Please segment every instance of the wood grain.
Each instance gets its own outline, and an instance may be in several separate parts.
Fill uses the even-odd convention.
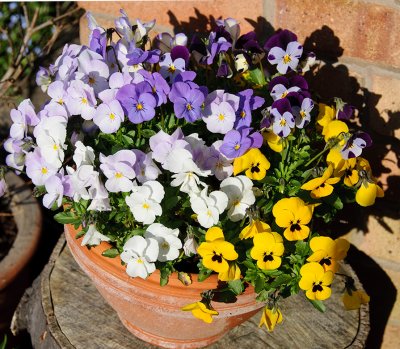
[[[62,239],[57,246],[52,259],[42,274],[40,286],[41,301],[47,324],[46,334],[47,340],[41,341],[33,341],[35,348],[92,349],[151,349],[156,347],[143,342],[135,337],[122,325],[113,309],[102,299],[90,279],[80,270]],[[284,319],[283,323],[276,327],[274,333],[269,333],[265,328],[258,328],[260,313],[230,332],[223,339],[206,348],[213,349],[224,349],[235,348],[248,349],[285,348],[318,349],[363,348],[369,329],[368,305],[364,305],[360,311],[345,311],[341,302],[340,296],[343,290],[343,284],[338,277],[332,286],[333,296],[326,302],[327,312],[323,314],[314,309],[302,293],[280,303]],[[18,322],[21,315],[29,313],[32,306],[31,301],[25,301],[25,305],[20,309],[14,324],[17,329],[26,328],[36,340],[41,333],[32,333],[33,323],[39,316],[32,314],[24,323]],[[344,265],[344,272],[354,274],[349,265]],[[42,344],[50,339],[52,340],[51,346]]]

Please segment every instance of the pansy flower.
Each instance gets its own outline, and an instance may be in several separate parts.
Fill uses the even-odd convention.
[[[218,278],[220,281],[224,281],[226,282],[235,280],[239,280],[241,277],[241,271],[239,265],[235,262],[228,262],[229,266],[228,270],[226,272],[222,272],[218,274]]]
[[[311,115],[310,114],[314,106],[314,105],[313,101],[309,98],[304,98],[302,101],[300,106],[293,106],[292,110],[295,117],[295,123],[298,128],[304,128],[309,123],[311,119]]]
[[[281,137],[286,137],[291,133],[291,129],[295,127],[295,120],[290,103],[287,99],[282,99],[275,101],[272,105],[270,113],[272,118],[272,129],[274,133]]]
[[[282,74],[286,74],[289,68],[295,72],[299,62],[299,60],[303,52],[303,46],[297,41],[293,41],[288,43],[286,47],[282,48],[277,46],[271,48],[268,53],[267,58],[269,62],[273,65],[277,65],[278,72]]]
[[[356,158],[343,159],[341,155],[340,150],[336,148],[332,148],[329,152],[326,159],[327,163],[332,163],[334,167],[334,177],[343,177],[343,181],[346,186],[351,187],[357,184],[359,180],[358,169],[356,168],[357,160]]]
[[[211,307],[208,303],[206,306],[205,302],[200,301],[198,302],[192,303],[187,305],[182,308],[181,309],[181,310],[186,311],[191,311],[194,317],[198,318],[206,323],[212,323],[213,319],[212,316],[217,315],[219,315],[219,313],[213,309]]]
[[[171,83],[172,83],[177,75],[186,70],[186,61],[182,58],[173,59],[171,55],[171,53],[165,53],[165,54],[161,56],[159,63],[160,67],[159,73],[166,79]]]
[[[369,147],[372,143],[372,141],[370,137],[367,133],[363,132],[358,132],[354,134],[347,140],[347,141],[343,148],[341,150],[341,154],[344,159],[354,158],[360,156],[362,152],[362,151],[365,147]]]
[[[271,309],[267,305],[263,310],[259,325],[261,328],[264,324],[270,333],[271,332],[272,332],[277,324],[279,324],[283,321],[283,317],[281,312],[280,309],[276,308]]]
[[[82,118],[86,120],[91,120],[95,113],[95,107],[97,103],[94,93],[94,91],[92,87],[80,80],[73,80],[70,84],[67,90],[67,95],[65,103],[68,110],[72,115],[81,115]]]
[[[157,72],[151,73],[145,70],[141,70],[140,69],[139,74],[143,76],[145,81],[147,81],[150,85],[153,95],[156,99],[157,103],[157,106],[161,106],[159,105],[164,104],[167,102],[167,97],[170,91],[170,87],[166,81],[162,76],[162,75]]]
[[[322,103],[318,103],[319,112],[317,118],[317,124],[323,127],[323,128],[327,126],[331,121],[335,120],[335,116],[336,112],[335,108],[332,107]]]
[[[278,233],[274,232],[257,233],[253,239],[254,247],[251,249],[250,254],[253,259],[257,260],[257,265],[260,269],[265,270],[271,270],[276,269],[280,266],[282,261],[281,257],[284,251],[283,239]]]
[[[285,228],[284,236],[288,241],[302,240],[308,237],[310,229],[307,225],[311,220],[313,212],[313,206],[304,204],[304,201],[296,197],[292,197],[290,198],[285,198],[278,201],[273,207],[272,212],[279,227]]]
[[[376,197],[383,197],[384,193],[382,189],[375,181],[362,179],[362,180],[361,184],[356,193],[356,202],[361,206],[365,207],[373,205],[375,203]]]
[[[241,157],[250,148],[257,148],[261,147],[263,140],[261,134],[258,132],[250,133],[252,129],[244,127],[238,130],[232,130],[227,133],[224,137],[223,143],[220,148],[221,153],[227,157],[231,159]]]
[[[208,155],[205,162],[205,167],[210,170],[214,174],[217,179],[221,181],[228,177],[232,175],[233,171],[232,160],[227,158],[220,150],[223,143],[222,140],[214,142],[208,150]]]
[[[233,246],[230,242],[225,241],[224,235],[222,229],[218,227],[211,227],[207,232],[205,237],[206,241],[200,244],[197,251],[202,258],[202,262],[205,267],[214,271],[218,273],[223,273],[228,271],[229,267],[228,261],[233,261],[237,259],[238,255]]]
[[[252,119],[251,111],[260,108],[265,102],[264,98],[258,96],[254,96],[253,93],[254,93],[252,89],[246,89],[246,90],[239,92],[238,95],[240,99],[238,109],[236,113],[236,117],[235,128],[238,129],[242,127],[250,127]]]
[[[334,275],[333,271],[325,271],[323,267],[319,263],[311,262],[304,265],[300,268],[301,279],[299,283],[299,286],[301,289],[306,291],[306,297],[312,300],[325,300],[331,296],[331,285]]]
[[[127,114],[130,121],[135,124],[139,124],[144,121],[148,121],[152,119],[155,115],[155,109],[157,102],[155,98],[151,92],[151,86],[146,82],[142,82],[138,84],[132,84],[126,85],[120,88],[116,95],[116,99],[120,102],[125,114]]]
[[[267,129],[263,129],[265,130],[262,130],[262,134],[263,138],[271,149],[276,152],[281,153],[284,147],[284,143],[283,138],[279,136],[273,132]]]
[[[173,104],[174,102],[174,110],[175,114],[178,119],[184,118],[187,122],[193,122],[202,117],[201,113],[204,100],[204,95],[197,89],[192,89],[187,85],[181,82],[181,96],[175,98]]]
[[[112,100],[111,102],[105,103],[100,104],[96,110],[95,114],[93,118],[93,122],[97,125],[102,132],[108,134],[116,132],[120,127],[121,124],[124,120],[124,113],[122,108],[120,104],[117,100]]]
[[[110,238],[99,232],[94,224],[90,224],[88,229],[83,238],[81,244],[81,246],[95,246],[99,245],[102,241],[106,241],[106,242],[110,241]]]
[[[245,239],[252,238],[259,234],[267,232],[271,232],[271,228],[268,224],[257,219],[251,219],[250,223],[245,227],[242,230],[239,236],[240,239]]]
[[[370,296],[362,290],[346,290],[342,297],[342,301],[344,306],[346,310],[355,310],[360,309],[362,303],[363,304],[368,304],[370,300]]]
[[[252,190],[253,184],[249,178],[245,176],[239,176],[235,177],[231,177],[227,178],[222,181],[220,186],[221,190],[227,194],[228,198],[228,217],[231,221],[236,222],[242,220],[246,216],[246,212],[249,207],[254,204],[255,200],[254,194]]]
[[[316,198],[320,198],[328,196],[333,192],[333,188],[332,184],[336,184],[340,181],[340,177],[331,177],[333,173],[333,168],[334,170],[333,164],[329,164],[327,169],[324,171],[323,176],[312,179],[301,186],[301,189],[310,191],[310,196],[315,199]]]
[[[323,266],[325,271],[330,270],[335,273],[338,271],[339,267],[338,261],[343,260],[346,256],[348,250],[350,246],[349,242],[347,240],[339,238],[335,240],[329,237],[323,236],[313,237],[310,242],[310,247],[313,253],[307,258],[307,262],[316,262]]]
[[[246,170],[245,175],[249,178],[255,180],[262,180],[265,176],[267,171],[270,167],[270,163],[266,157],[262,154],[260,150],[256,148],[251,148],[253,149],[248,150],[245,154],[235,159],[233,163],[234,175],[236,175]]]
[[[344,137],[341,135],[347,134],[349,131],[347,124],[342,121],[338,120],[334,120],[330,122],[323,128],[322,134],[324,135],[324,136],[325,141],[327,142],[332,139],[336,139],[338,140],[338,144],[343,146],[345,143]]]
[[[305,79],[302,76],[296,75],[294,77],[288,78],[284,76],[278,76],[273,78],[268,85],[269,90],[272,97],[274,101],[280,99],[285,98],[294,94],[299,91],[304,90],[304,91],[308,90],[308,85]]]

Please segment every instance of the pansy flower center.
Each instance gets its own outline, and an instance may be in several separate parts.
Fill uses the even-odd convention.
[[[246,117],[246,113],[243,109],[240,114],[241,119],[242,118],[245,118]]]
[[[301,220],[297,220],[296,222],[291,221],[290,224],[291,224],[290,231],[292,232],[296,231],[300,231],[301,230],[300,221]]]
[[[213,253],[212,261],[220,263],[222,263],[222,254],[217,254],[214,250]]]
[[[252,162],[251,167],[250,169],[251,173],[259,173],[260,171],[260,167],[259,169],[260,164],[258,161],[257,163],[253,163]]]
[[[322,292],[323,291],[323,287],[320,285],[322,285],[322,281],[321,281],[317,283],[315,282],[313,282],[312,292],[314,292],[314,293],[318,291]]]
[[[84,104],[88,104],[88,102],[87,98],[83,97],[81,99],[81,103]]]
[[[43,174],[47,174],[48,173],[48,169],[46,167],[42,167],[41,169],[41,173]]]
[[[59,149],[58,145],[56,144],[53,145],[53,150],[55,150],[55,151]]]
[[[240,144],[236,144],[234,147],[235,150],[239,150],[241,146]]]
[[[186,108],[188,111],[191,111],[193,108],[191,104],[189,103],[187,103]]]
[[[300,113],[301,118],[304,119],[306,116],[306,114],[304,110],[301,110]]]
[[[95,78],[91,76],[89,76],[88,82],[90,86],[91,84],[91,86],[95,84],[96,82]]]
[[[139,111],[143,110],[143,104],[141,104],[140,102],[136,104],[136,110]]]
[[[142,207],[145,209],[149,209],[150,207],[148,203],[143,203]]]
[[[268,255],[267,252],[264,252],[263,262],[264,260],[264,262],[271,261],[271,263],[274,259],[273,254],[271,251]]]
[[[115,174],[115,178],[119,178],[118,179],[123,177],[122,173],[120,172],[116,172]]]
[[[286,91],[282,93],[281,98],[285,98],[288,94],[288,91]]]
[[[61,97],[57,102],[58,104],[63,105],[64,103],[63,99]]]
[[[221,113],[218,115],[218,119],[221,121],[223,121],[225,119],[225,115]]]
[[[286,54],[283,58],[283,62],[286,64],[290,63],[292,59],[291,59],[290,55]]]
[[[328,266],[330,266],[332,263],[331,259],[333,258],[331,257],[326,257],[322,259],[320,259],[322,260],[318,263],[323,266],[324,264]]]
[[[110,120],[114,120],[115,118],[115,114],[111,113],[109,115]]]
[[[286,123],[286,119],[282,118],[281,117],[279,124],[282,128],[283,127],[285,126],[287,122]]]
[[[168,69],[168,72],[173,73],[174,73],[176,69],[174,65],[172,64],[171,64]]]

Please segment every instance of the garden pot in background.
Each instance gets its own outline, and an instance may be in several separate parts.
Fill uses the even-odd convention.
[[[102,257],[102,252],[111,246],[103,241],[99,246],[89,249],[85,246],[81,246],[81,239],[74,239],[77,232],[71,225],[65,225],[66,239],[72,254],[77,262],[92,280],[98,290],[110,305],[114,308],[125,327],[136,336],[145,341],[166,348],[199,348],[215,342],[231,329],[245,321],[254,315],[263,307],[262,303],[256,302],[254,289],[250,287],[232,303],[221,303],[213,302],[213,306],[220,314],[214,317],[212,324],[207,324],[193,317],[191,313],[180,310],[183,306],[201,300],[200,292],[217,287],[217,275],[212,275],[203,282],[198,282],[196,274],[192,276],[193,283],[189,286],[185,286],[178,280],[176,272],[171,275],[168,285],[163,287],[159,286],[159,271],[157,270],[145,280],[138,278],[133,279],[127,275],[119,257],[113,258]]]
[[[9,190],[12,194],[10,208],[17,227],[17,235],[13,244],[5,257],[0,262],[0,333],[8,330],[11,318],[16,306],[26,287],[30,285],[29,263],[36,251],[41,233],[42,223],[42,215],[37,201],[33,198],[31,189],[23,180],[13,173],[9,172],[6,176],[6,180]]]

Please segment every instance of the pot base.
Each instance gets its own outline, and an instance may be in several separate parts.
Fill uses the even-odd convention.
[[[123,324],[133,335],[142,340],[148,343],[158,346],[162,348],[171,349],[193,349],[202,348],[215,342],[224,336],[227,333],[224,333],[214,336],[206,338],[202,340],[198,339],[194,340],[186,340],[188,341],[173,339],[174,338],[169,339],[155,335],[135,326],[126,320],[119,318]]]

